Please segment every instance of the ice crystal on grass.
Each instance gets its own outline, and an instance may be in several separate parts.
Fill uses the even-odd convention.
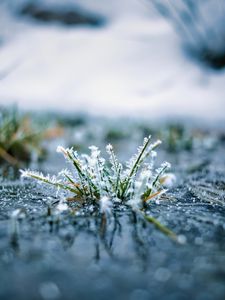
[[[158,169],[154,170],[154,158],[157,153],[153,150],[161,143],[160,140],[150,145],[150,137],[144,139],[143,145],[139,147],[137,153],[124,165],[118,161],[113,149],[113,145],[106,145],[106,151],[110,157],[108,161],[101,157],[101,151],[95,146],[90,146],[90,155],[84,154],[80,155],[72,149],[66,149],[60,146],[57,147],[57,152],[62,153],[66,159],[72,164],[75,170],[74,176],[71,171],[65,169],[59,172],[57,176],[45,176],[41,173],[35,171],[25,170],[21,170],[22,177],[30,177],[38,180],[72,192],[76,198],[78,197],[85,203],[91,202],[97,204],[102,199],[112,199],[112,204],[114,198],[119,199],[125,204],[129,204],[130,200],[144,203],[164,192],[163,183],[166,179],[165,174],[166,170],[170,167],[170,163],[164,162]]]
[[[139,212],[149,221],[160,227],[158,222],[152,222],[153,218],[147,217],[146,210],[152,199],[160,197],[165,191],[163,183],[167,182],[165,173],[170,166],[166,161],[158,168],[154,170],[154,162],[156,155],[155,148],[162,142],[158,141],[150,143],[151,136],[144,139],[143,145],[139,147],[137,152],[127,163],[123,164],[119,162],[114,152],[112,145],[107,145],[105,149],[110,159],[106,160],[101,156],[100,150],[95,146],[89,147],[90,151],[90,155],[84,154],[80,155],[72,149],[66,149],[59,146],[56,151],[62,153],[67,161],[71,163],[75,172],[74,174],[66,169],[62,171],[56,176],[45,176],[41,173],[30,171],[22,171],[22,177],[29,177],[54,186],[59,189],[63,189],[73,194],[69,199],[75,201],[80,205],[89,206],[94,206],[100,213],[108,215],[114,207],[118,207],[118,205],[124,205],[129,206],[134,210]]]
[[[108,197],[107,196],[103,196],[100,200],[100,209],[101,213],[111,214],[109,213],[111,213],[112,203]]]

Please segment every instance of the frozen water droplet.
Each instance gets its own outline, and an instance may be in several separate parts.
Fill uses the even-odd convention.
[[[178,242],[181,244],[185,244],[187,241],[186,236],[182,235],[179,235],[178,238]]]
[[[147,290],[143,289],[135,289],[131,294],[129,298],[129,300],[137,300],[135,299],[142,300],[148,300],[150,295],[149,294]]]
[[[171,277],[171,273],[168,269],[164,268],[158,268],[155,273],[154,275],[155,279],[159,281],[164,282],[169,281],[167,280]]]
[[[43,299],[47,299],[45,300],[52,299],[58,299],[60,296],[60,292],[58,286],[53,282],[45,282],[41,284],[39,288],[39,291]]]
[[[195,244],[198,245],[202,245],[203,243],[203,239],[200,237],[196,237],[195,240]]]

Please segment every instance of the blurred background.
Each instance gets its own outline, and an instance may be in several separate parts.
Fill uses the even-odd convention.
[[[0,105],[16,104],[21,108],[27,110],[48,111],[83,112],[95,115],[141,117],[152,119],[157,118],[193,118],[213,122],[224,121],[225,95],[225,0],[177,0],[172,1],[142,0],[115,0],[111,1],[93,0],[0,0]]]

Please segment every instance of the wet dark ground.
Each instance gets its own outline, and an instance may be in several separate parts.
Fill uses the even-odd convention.
[[[166,151],[159,153],[158,161],[165,158],[174,166],[172,170],[177,175],[177,182],[164,199],[151,205],[151,214],[177,234],[180,244],[173,241],[139,216],[125,208],[121,211],[117,211],[108,220],[103,229],[101,217],[74,216],[70,211],[58,212],[56,203],[57,195],[46,187],[27,181],[1,179],[0,188],[0,265],[1,274],[0,287],[0,299],[128,299],[132,300],[163,299],[224,299],[225,291],[225,172],[224,141],[220,140],[212,148],[202,147],[191,151],[183,150],[173,153]],[[61,169],[61,161],[56,159],[54,153],[40,168],[50,171]]]

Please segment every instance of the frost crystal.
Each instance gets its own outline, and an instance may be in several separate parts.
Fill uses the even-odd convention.
[[[104,196],[100,199],[100,209],[101,213],[111,214],[109,213],[111,213],[112,203],[109,198],[110,197]]]
[[[61,153],[65,156],[63,157],[67,157],[67,153],[68,149],[63,148],[65,147],[59,146],[58,146],[56,150],[57,153]]]
[[[79,215],[83,215],[87,212],[92,213],[96,211],[108,216],[114,207],[120,206],[121,207],[129,206],[133,210],[138,213],[146,220],[152,223],[164,233],[176,240],[176,236],[168,229],[147,213],[146,209],[153,199],[158,203],[161,196],[167,190],[163,187],[169,187],[175,182],[175,177],[172,173],[166,174],[170,164],[166,162],[162,164],[158,169],[154,168],[156,153],[155,148],[160,145],[161,141],[150,144],[150,136],[144,139],[142,146],[137,149],[137,153],[125,164],[120,163],[114,152],[113,148],[110,144],[106,146],[106,151],[108,155],[108,161],[100,156],[100,150],[95,146],[90,146],[90,155],[84,154],[79,155],[73,148],[66,149],[61,146],[57,146],[57,152],[62,153],[67,161],[71,163],[71,166],[75,172],[71,172],[67,169],[63,169],[57,176],[44,175],[35,171],[25,170],[20,170],[22,177],[29,177],[44,183],[54,186],[57,191],[62,190],[72,193],[71,201],[75,201],[79,210],[74,214]],[[70,206],[64,201],[60,201],[55,210],[59,213],[68,210]]]
[[[106,151],[109,153],[113,150],[113,146],[110,144],[109,143],[106,147]]]
[[[101,212],[110,213],[112,207],[112,203],[121,203],[126,204],[135,209],[139,208],[145,204],[148,204],[152,198],[159,197],[165,191],[163,186],[170,187],[175,180],[175,176],[172,173],[165,175],[165,173],[170,166],[167,162],[163,163],[158,169],[154,170],[154,162],[156,154],[155,148],[162,142],[160,141],[150,144],[151,136],[145,138],[141,147],[138,147],[137,153],[124,165],[119,162],[115,154],[111,144],[106,146],[106,151],[109,157],[107,162],[100,155],[100,151],[97,146],[89,146],[90,151],[90,155],[84,154],[80,155],[72,149],[66,149],[61,146],[57,146],[57,152],[62,153],[66,159],[70,162],[75,170],[75,175],[67,169],[62,170],[57,176],[45,176],[41,173],[28,170],[25,171],[21,170],[21,177],[30,177],[45,183],[53,185],[58,189],[63,189],[75,194],[74,199],[82,199],[83,202],[92,205],[93,203],[100,204],[95,207],[99,207]]]

